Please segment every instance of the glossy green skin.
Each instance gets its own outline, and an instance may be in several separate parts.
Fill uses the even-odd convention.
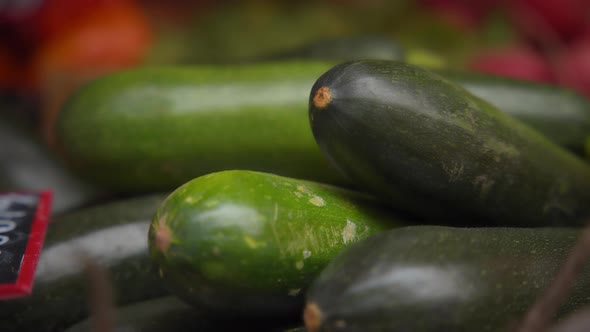
[[[358,240],[401,224],[390,212],[375,204],[374,199],[359,193],[323,184],[258,172],[237,170],[212,173],[192,180],[174,191],[158,210],[149,232],[149,246],[151,255],[167,285],[175,294],[196,306],[209,310],[212,315],[235,316],[278,316],[299,315],[303,302],[303,291],[331,258],[344,248]],[[170,247],[162,249],[157,245],[157,235],[168,229],[171,235]]]
[[[329,182],[343,183],[344,179],[331,167],[315,143],[307,119],[307,96],[314,81],[332,65],[322,63],[287,62],[250,65],[144,68],[116,74],[100,79],[83,89],[68,102],[58,120],[57,133],[64,153],[76,171],[100,185],[124,192],[155,190],[171,190],[196,177],[215,171],[234,169],[246,169],[271,172],[283,175]]]
[[[72,174],[56,155],[44,146],[40,138],[35,135],[34,126],[0,109],[0,192],[11,191],[30,191],[49,190],[53,191],[52,214],[58,215],[75,209],[97,200],[106,194],[93,186]]]
[[[318,79],[311,92],[309,117],[316,140],[328,158],[345,174],[357,184],[374,193],[395,207],[438,222],[452,223],[476,220],[485,224],[520,226],[566,225],[583,225],[590,211],[590,167],[579,158],[550,141],[539,133],[432,72],[404,63],[389,61],[358,61],[338,65]],[[328,87],[332,92],[332,101],[325,109],[317,109],[313,103],[313,97],[319,87]]]
[[[459,228],[436,226],[410,226],[378,234],[349,248],[335,258],[314,282],[306,295],[307,303],[316,303],[323,315],[320,331],[340,332],[407,331],[425,332],[436,331],[507,331],[506,327],[522,317],[526,311],[551,282],[577,238],[579,231],[571,228]],[[586,268],[561,309],[560,316],[590,303],[590,268]]]
[[[87,294],[87,280],[82,268],[81,254],[85,252],[107,268],[116,294],[117,303],[123,304],[151,298],[167,293],[152,265],[147,251],[147,234],[150,222],[159,205],[166,198],[165,194],[157,194],[123,200],[88,208],[67,214],[53,220],[49,227],[44,246],[37,268],[32,296],[0,302],[0,331],[60,331],[88,315]]]
[[[563,87],[474,73],[445,70],[437,70],[436,73],[460,85],[472,94],[485,100],[494,105],[500,110],[527,124],[554,142],[577,153],[583,152],[585,138],[590,135],[590,102],[585,98],[574,91]]]
[[[213,319],[197,309],[187,304],[174,296],[167,296],[118,307],[115,312],[116,322],[115,330],[123,332],[162,332],[166,331],[175,332],[193,331],[206,332],[231,331],[274,332],[284,331],[275,328],[283,323],[271,319],[242,321],[238,320],[217,320]],[[66,332],[93,332],[93,321],[89,318],[67,329]]]

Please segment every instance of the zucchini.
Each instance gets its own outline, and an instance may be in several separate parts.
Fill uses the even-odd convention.
[[[582,225],[590,211],[590,168],[583,160],[552,142],[538,132],[433,72],[408,64],[392,61],[352,61],[335,66],[317,80],[311,91],[309,113],[312,130],[319,146],[335,166],[353,182],[377,195],[394,206],[426,219],[442,222],[477,220],[486,224],[521,226],[566,225]]]
[[[17,191],[32,191],[51,190],[53,193],[52,214],[57,215],[70,211],[100,199],[105,193],[71,173],[54,152],[44,146],[40,138],[35,134],[33,124],[2,110],[0,110],[0,162],[0,192]]]
[[[375,203],[373,198],[357,192],[319,183],[253,171],[236,170],[211,173],[197,178],[181,186],[170,195],[157,211],[149,231],[149,249],[153,260],[168,288],[182,299],[215,315],[243,317],[276,317],[292,315],[303,307],[303,290],[335,254],[352,243],[369,235],[401,224],[390,211]]]
[[[231,331],[275,332],[284,331],[284,329],[278,330],[274,328],[285,323],[271,319],[263,320],[249,320],[245,321],[235,320],[220,320],[209,317],[202,312],[173,296],[167,296],[134,303],[116,308],[115,313],[116,322],[115,331],[136,332],[158,332],[169,331],[173,332],[194,331],[204,332]],[[65,332],[94,332],[92,317],[69,327]]]
[[[474,95],[491,103],[499,109],[534,128],[556,143],[578,153],[583,153],[585,139],[590,133],[590,102],[580,94],[571,89],[554,85],[539,83],[471,72],[443,69],[435,69],[436,73],[460,85]],[[375,35],[327,38],[316,41],[268,58],[267,60],[308,60],[335,61],[364,60],[368,59],[377,60],[393,60],[402,61],[423,67],[420,61],[405,58],[407,53],[413,56],[414,50],[406,52],[400,45],[390,38]]]
[[[502,111],[532,127],[554,142],[573,151],[578,154],[583,154],[585,140],[590,134],[590,102],[580,94],[568,88],[552,85],[532,82],[476,73],[447,70],[437,70],[436,73],[460,85],[472,94],[489,102]]]
[[[307,120],[307,96],[314,81],[332,65],[320,63],[289,62],[251,65],[142,68],[109,75],[92,83],[72,97],[60,114],[57,125],[57,132],[63,154],[76,172],[95,183],[115,191],[126,192],[171,190],[196,177],[215,171],[234,169],[247,169],[326,182],[340,183],[344,180],[329,164],[316,145]]]
[[[413,331],[419,332],[440,331],[508,331],[507,326],[519,320],[551,282],[580,234],[577,228],[457,228],[438,226],[409,226],[376,234],[344,250],[327,266],[313,283],[306,295],[305,321],[309,332],[328,331],[332,332]],[[590,267],[586,267],[559,314],[564,315],[590,303]]]
[[[33,292],[30,296],[12,300],[0,301],[0,331],[60,331],[88,315],[86,292],[86,279],[80,254],[84,253],[94,258],[109,271],[118,304],[123,304],[151,298],[167,293],[152,265],[147,251],[147,234],[150,222],[157,208],[167,195],[154,194],[109,203],[76,211],[57,218],[51,223],[46,236],[44,247],[38,264],[33,287]]]

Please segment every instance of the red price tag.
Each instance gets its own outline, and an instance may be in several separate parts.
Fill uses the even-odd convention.
[[[44,242],[51,213],[52,192],[10,192],[8,193],[0,193],[0,299],[9,299],[29,295],[32,291],[35,272]]]

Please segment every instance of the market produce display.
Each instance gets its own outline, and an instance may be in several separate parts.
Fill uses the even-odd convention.
[[[53,213],[39,261],[31,295],[0,301],[0,332],[225,331],[290,332],[437,332],[441,331],[578,332],[566,324],[582,324],[590,305],[590,117],[588,49],[590,23],[585,23],[590,6],[579,0],[464,1],[460,0],[377,1],[329,0],[314,2],[221,1],[163,2],[148,0],[93,0],[70,6],[67,0],[44,0],[37,9],[7,4],[0,16],[0,76],[0,191],[49,190],[55,197]],[[11,259],[3,249],[34,230],[19,230],[19,237],[9,237],[18,209],[0,209],[0,264]],[[20,110],[10,102],[23,97],[35,110],[27,110],[25,127],[11,117]]]

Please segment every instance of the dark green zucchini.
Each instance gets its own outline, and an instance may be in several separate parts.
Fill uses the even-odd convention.
[[[99,199],[106,194],[100,190],[72,174],[58,157],[46,147],[34,131],[33,124],[4,110],[0,110],[0,191],[28,191],[51,190],[53,195],[52,213],[57,215],[74,209]]]
[[[521,226],[563,225],[583,225],[590,211],[590,167],[581,159],[552,142],[530,127],[511,117],[457,85],[428,70],[404,63],[392,61],[353,61],[336,66],[320,77],[311,90],[309,115],[312,129],[317,142],[329,159],[352,181],[377,195],[397,208],[440,222],[478,220],[487,224]]]
[[[590,102],[584,97],[572,90],[564,87],[475,73],[446,70],[437,70],[436,73],[460,85],[472,94],[485,100],[492,104],[502,111],[532,127],[554,142],[579,154],[583,154],[585,140],[590,134]]]
[[[343,183],[343,179],[329,164],[315,143],[307,118],[307,96],[314,81],[332,65],[320,63],[289,62],[285,63],[267,63],[252,65],[143,68],[107,76],[82,89],[67,104],[58,118],[57,133],[64,153],[77,173],[99,185],[123,192],[154,190],[171,190],[196,177],[210,172],[231,169],[248,169],[328,182]]]
[[[112,279],[117,303],[124,304],[158,296],[166,293],[157,274],[154,270],[148,254],[147,243],[147,234],[150,222],[159,205],[166,196],[162,194],[133,198],[88,208],[58,217],[50,224],[36,272],[32,295],[14,300],[0,301],[0,331],[40,332],[47,331],[60,331],[88,315],[86,292],[86,280],[83,270],[82,254],[89,255],[107,269]]]
[[[152,258],[165,282],[174,294],[214,315],[245,317],[276,317],[296,315],[303,306],[303,291],[333,256],[352,243],[380,231],[403,224],[389,211],[376,204],[372,197],[337,187],[260,172],[238,170],[212,173],[192,180],[174,191],[159,208],[149,231],[149,247]]]
[[[471,93],[493,104],[502,111],[516,118],[537,130],[558,144],[566,147],[578,153],[582,153],[586,137],[590,134],[590,102],[585,98],[573,90],[563,87],[478,73],[445,69],[437,69],[436,73],[460,85]],[[328,38],[319,40],[268,58],[274,60],[289,59],[335,61],[364,60],[391,60],[404,61],[416,65],[421,65],[419,60],[406,59],[406,52],[400,45],[390,38],[376,35],[362,36]]]
[[[116,326],[114,331],[129,332],[179,332],[192,331],[207,332],[230,331],[275,332],[284,331],[284,329],[279,330],[277,326],[284,325],[282,321],[275,321],[271,318],[264,320],[228,320],[213,319],[197,309],[187,304],[176,297],[168,296],[117,307],[115,311]],[[93,332],[93,318],[89,318],[67,329],[66,332]]]
[[[409,331],[418,332],[445,331],[463,332],[480,331],[508,331],[507,327],[521,319],[526,311],[547,287],[562,266],[566,256],[575,243],[579,233],[575,228],[457,228],[434,226],[410,226],[380,233],[361,241],[341,252],[327,267],[313,283],[306,296],[305,322],[309,332],[329,331],[337,332]],[[586,267],[559,314],[560,317],[579,308],[590,304],[590,267]]]

